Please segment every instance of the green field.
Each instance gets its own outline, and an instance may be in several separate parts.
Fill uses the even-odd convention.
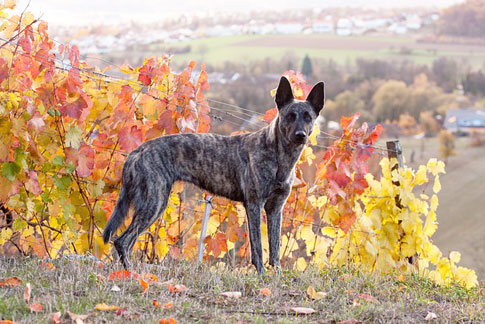
[[[423,64],[429,64],[439,57],[452,57],[477,67],[485,65],[485,47],[476,45],[418,43],[414,37],[408,36],[348,36],[350,37],[322,34],[318,35],[247,35],[211,38],[205,38],[177,43],[162,44],[164,43],[152,44],[149,49],[150,54],[160,54],[171,48],[190,46],[190,52],[174,55],[174,63],[185,63],[192,60],[216,65],[225,61],[231,61],[241,63],[245,63],[270,57],[277,59],[289,53],[301,58],[306,54],[313,58],[332,59],[340,63],[346,63],[357,58],[368,58],[388,60],[409,60]]]

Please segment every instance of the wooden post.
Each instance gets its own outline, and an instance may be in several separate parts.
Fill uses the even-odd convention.
[[[389,160],[396,159],[398,163],[391,164],[391,173],[399,168],[403,168],[404,166],[403,158],[402,153],[402,148],[400,143],[398,139],[393,141],[387,141],[386,144],[388,152],[388,156]],[[399,195],[396,195],[395,199],[397,207],[402,208],[402,207]],[[401,185],[400,184],[399,181],[393,181],[392,183],[397,186]]]
[[[204,247],[204,241],[205,237],[206,237],[208,224],[210,215],[212,196],[207,196],[205,202],[205,208],[200,237],[199,239],[198,248],[197,261],[201,263],[203,255]]]

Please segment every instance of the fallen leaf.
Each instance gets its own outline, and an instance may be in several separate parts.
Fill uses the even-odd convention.
[[[360,298],[372,303],[379,304],[379,301],[374,297],[368,294],[363,294],[365,293],[361,294],[360,293],[359,298]]]
[[[26,303],[29,303],[31,294],[31,287],[30,283],[27,283],[26,286],[24,293],[24,294],[23,298]]]
[[[84,324],[84,320],[88,318],[89,316],[89,314],[85,315],[81,315],[72,313],[68,310],[67,312],[72,321],[77,324]]]
[[[0,320],[0,324],[15,324],[18,322],[14,322],[9,320]]]
[[[259,295],[260,296],[272,296],[272,293],[270,289],[268,288],[262,288],[261,290],[260,288]]]
[[[160,306],[157,300],[153,299],[152,302],[153,306],[157,307],[156,308],[160,307]]]
[[[120,308],[120,309],[116,311],[115,315],[117,316],[121,316],[124,315],[124,314],[127,310],[127,308]]]
[[[159,320],[159,324],[177,324],[177,321],[173,318],[164,318]]]
[[[106,277],[100,274],[97,274],[96,277],[97,280],[101,282],[105,282],[106,281]]]
[[[97,304],[95,307],[96,310],[107,311],[111,311],[118,310],[121,308],[118,306],[112,305],[108,305],[104,303],[100,303],[102,304]]]
[[[233,291],[231,292],[224,292],[220,293],[220,295],[228,298],[234,298],[236,299],[241,297],[242,295],[242,293],[241,292]]]
[[[150,284],[154,282],[158,282],[158,277],[150,273],[146,273],[148,274],[143,274],[142,276],[145,281]]]
[[[119,286],[115,285],[113,285],[113,288],[112,286],[111,291],[116,292],[120,292],[121,290]]]
[[[149,285],[146,281],[140,278],[139,281],[139,282],[143,289],[143,293],[146,293],[148,291]]]
[[[139,277],[139,275],[137,273],[128,271],[129,270],[120,270],[122,271],[117,271],[113,272],[108,276],[108,280],[110,281],[118,279],[120,280],[127,279],[138,279]]]
[[[0,287],[14,287],[22,283],[22,282],[19,278],[15,277],[9,277],[11,278],[0,279]]]
[[[170,292],[183,292],[187,290],[187,287],[185,285],[179,284],[176,285],[168,284],[167,287]]]
[[[40,267],[46,270],[52,271],[55,270],[55,266],[50,262],[41,262]]]
[[[437,319],[437,315],[433,312],[428,312],[425,318],[426,321],[431,321],[435,319]]]
[[[55,312],[57,313],[53,313],[52,316],[51,321],[55,324],[60,324],[61,322],[61,313],[59,312]]]
[[[103,269],[104,267],[104,263],[100,261],[99,260],[98,264],[97,264],[99,269]]]
[[[315,300],[319,300],[326,297],[327,295],[327,293],[323,292],[316,292],[312,286],[309,286],[307,290],[307,294],[309,298]]]
[[[42,312],[43,310],[43,306],[41,304],[35,303],[37,304],[33,304],[29,306],[29,309],[33,312]]]
[[[305,307],[293,307],[289,309],[297,314],[311,314],[317,312],[314,309]]]
[[[173,303],[171,302],[169,302],[165,304],[162,306],[164,309],[169,309],[173,307]]]

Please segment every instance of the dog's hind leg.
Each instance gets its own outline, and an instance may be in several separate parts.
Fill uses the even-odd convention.
[[[131,223],[121,236],[114,241],[115,247],[119,255],[121,261],[126,270],[130,267],[129,260],[133,246],[138,236],[150,227],[161,215],[166,208],[170,192],[170,186],[157,183],[152,184],[144,197],[138,197],[133,203],[135,211],[133,219]]]
[[[260,204],[250,203],[245,202],[245,207],[248,218],[248,222],[250,241],[251,257],[253,265],[256,267],[258,274],[264,274],[264,268],[262,258],[261,228],[261,211],[262,209]]]

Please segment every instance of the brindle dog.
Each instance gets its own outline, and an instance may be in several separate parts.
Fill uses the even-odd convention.
[[[269,248],[269,265],[279,268],[280,239],[282,210],[291,190],[295,175],[295,166],[313,129],[314,123],[324,104],[324,85],[321,81],[313,87],[306,100],[295,100],[289,82],[286,77],[282,77],[278,86],[275,99],[279,115],[267,126],[255,132],[232,136],[225,136],[213,134],[179,134],[160,137],[143,143],[127,157],[122,174],[122,186],[115,209],[104,230],[103,238],[106,243],[127,215],[130,207],[134,209],[133,220],[124,233],[113,242],[124,267],[129,268],[129,258],[136,238],[161,216],[166,207],[172,185],[177,180],[189,182],[216,195],[242,202],[246,210],[248,221],[252,262],[260,274],[264,273],[261,239],[261,212],[264,207],[267,217]]]

